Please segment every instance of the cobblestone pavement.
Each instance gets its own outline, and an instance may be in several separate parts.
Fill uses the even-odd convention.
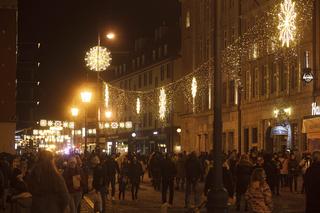
[[[131,201],[131,193],[127,189],[126,196],[126,201],[121,201],[117,200],[112,202],[113,201],[107,201],[107,213],[130,213],[134,212],[139,213],[161,213],[161,193],[154,190],[151,186],[150,182],[142,183],[139,193],[137,201]],[[304,213],[304,195],[294,193],[290,193],[288,189],[284,188],[281,192],[281,196],[274,196],[275,213]],[[182,213],[193,212],[184,208],[184,191],[175,191],[174,202],[173,207],[168,209],[168,213]],[[88,213],[92,212],[88,206],[82,208],[82,213]],[[229,210],[230,213],[236,213],[234,206],[231,206]],[[205,210],[200,211],[205,213]],[[205,199],[203,196],[202,198],[204,201]]]

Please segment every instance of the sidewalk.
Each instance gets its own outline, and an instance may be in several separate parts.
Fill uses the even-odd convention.
[[[138,201],[131,201],[131,192],[129,191],[126,192],[126,201],[121,201],[117,200],[112,202],[113,201],[107,201],[107,212],[116,213],[157,213],[161,212],[161,193],[154,190],[151,186],[149,181],[142,184],[138,196]],[[304,213],[304,195],[289,192],[289,189],[285,188],[282,192],[280,196],[274,196],[275,213]],[[180,191],[175,191],[174,200],[174,204],[172,208],[168,209],[168,213],[180,213],[191,212],[184,208],[184,192]],[[231,206],[229,212],[232,213],[236,213],[234,206]],[[87,210],[85,212],[83,209],[83,213],[91,212]],[[117,191],[116,198],[117,198],[118,193]],[[204,210],[201,212],[205,212],[205,208]],[[205,200],[204,196],[202,199]]]

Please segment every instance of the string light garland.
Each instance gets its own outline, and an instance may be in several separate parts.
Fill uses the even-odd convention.
[[[279,33],[279,39],[282,43],[282,46],[290,47],[290,42],[294,40],[296,29],[296,18],[297,14],[295,10],[295,2],[292,2],[292,0],[284,0],[281,4],[281,10],[279,14],[278,13],[279,21],[278,28],[280,32]]]
[[[106,70],[110,65],[111,61],[111,54],[107,48],[100,46],[96,46],[91,48],[90,49],[86,54],[85,59],[86,65],[90,70],[99,72],[102,71]]]
[[[166,94],[164,88],[161,88],[159,98],[159,118],[162,120],[164,120],[166,115],[166,107],[167,101]]]

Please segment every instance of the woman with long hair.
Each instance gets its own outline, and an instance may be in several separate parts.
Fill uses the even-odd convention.
[[[62,213],[69,212],[73,209],[72,205],[66,185],[62,176],[58,171],[55,165],[53,155],[50,151],[40,151],[38,155],[38,160],[32,170],[30,175],[28,179],[29,188],[32,195],[32,203],[31,212],[36,213]]]
[[[250,209],[252,213],[271,213],[273,208],[272,195],[272,193],[266,181],[266,175],[264,169],[260,168],[256,168],[253,172],[251,176],[251,180],[248,188],[246,193],[245,194],[245,198],[248,203]]]

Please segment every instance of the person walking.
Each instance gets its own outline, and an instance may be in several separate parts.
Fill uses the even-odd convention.
[[[320,212],[320,204],[319,200],[320,192],[320,181],[319,183],[320,175],[320,151],[317,151],[313,152],[312,157],[313,162],[310,167],[306,170],[305,177],[305,181],[306,203],[306,213],[316,213]]]
[[[265,172],[266,176],[266,181],[270,188],[273,194],[275,194],[276,183],[277,175],[277,165],[276,165],[274,160],[272,159],[272,155],[270,154],[265,154],[264,159],[264,164],[263,168]]]
[[[301,191],[301,193],[302,195],[305,191],[305,174],[308,168],[310,167],[311,163],[311,155],[308,153],[306,153],[302,160],[299,162],[299,166],[301,169],[302,176],[303,180]]]
[[[297,180],[299,173],[299,164],[296,158],[295,154],[292,153],[288,162],[289,180],[290,191],[293,192],[297,192]]]
[[[102,167],[100,163],[100,160],[98,156],[93,156],[91,160],[92,168],[92,184],[94,196],[94,208],[95,212],[99,211],[97,212],[105,213],[106,209],[105,210],[106,202],[106,192],[105,185],[106,181],[105,175],[103,171]]]
[[[140,185],[141,178],[140,178],[142,174],[143,173],[141,164],[140,163],[137,159],[136,157],[133,157],[132,161],[129,163],[128,174],[130,180],[131,186],[132,200],[137,200],[138,198],[138,192]]]
[[[70,198],[64,179],[58,171],[54,163],[53,154],[48,151],[39,151],[39,158],[33,169],[32,169],[27,181],[30,191],[32,195],[32,200],[31,213],[42,213],[44,212],[49,213],[62,213],[70,211],[73,208],[69,206],[74,205]]]
[[[172,158],[168,153],[165,158],[162,162],[161,170],[162,186],[162,202],[163,204],[167,203],[167,192],[169,188],[169,205],[173,205],[174,191],[174,181],[175,177],[177,174],[177,170]]]
[[[103,166],[103,170],[105,174],[106,178],[106,186],[107,194],[109,194],[110,196],[109,189],[110,184],[111,186],[111,198],[113,202],[115,199],[115,190],[116,178],[116,174],[118,174],[120,173],[118,164],[115,160],[115,155],[110,156],[112,157],[107,157],[107,158]]]
[[[252,213],[271,213],[273,209],[272,194],[272,193],[266,181],[266,176],[265,171],[261,168],[256,168],[252,173],[250,183],[247,190],[245,194],[245,198]]]
[[[185,167],[186,169],[186,182],[185,203],[185,208],[189,208],[190,206],[190,197],[192,192],[194,195],[194,202],[197,207],[200,203],[200,198],[198,186],[201,175],[202,170],[200,161],[197,157],[195,152],[192,152],[187,158]]]
[[[239,211],[240,211],[241,207],[241,199],[247,190],[248,186],[250,182],[250,178],[253,170],[253,164],[249,161],[249,157],[247,154],[243,154],[240,159],[240,161],[237,167],[236,178],[237,176],[236,189],[236,210]],[[247,201],[245,205],[245,210],[247,210]]]
[[[126,188],[128,181],[128,171],[129,173],[128,166],[128,160],[129,159],[125,158],[121,165],[121,167],[120,172],[118,177],[119,189],[119,200],[125,200],[125,194]]]
[[[288,161],[289,161],[286,155],[282,153],[280,153],[279,156],[279,160],[281,163],[281,167],[282,165],[280,172],[280,179],[281,187],[287,187],[289,185],[288,182],[288,171],[289,173],[288,166]]]
[[[179,153],[178,156],[178,158],[176,162],[177,173],[176,180],[176,190],[179,190],[181,187],[182,191],[184,189],[186,174],[185,167],[186,159],[183,153]]]
[[[81,168],[77,166],[77,162],[76,158],[72,156],[68,160],[67,168],[63,171],[63,176],[71,198],[73,200],[75,208],[78,211],[81,202],[83,190],[82,185],[83,187],[83,181],[81,176],[82,172],[81,173]]]

